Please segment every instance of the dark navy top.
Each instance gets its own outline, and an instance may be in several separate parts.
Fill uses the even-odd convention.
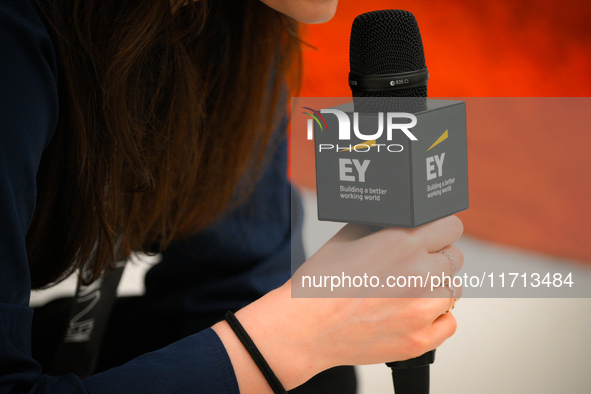
[[[31,289],[25,243],[26,234],[34,212],[36,197],[36,176],[42,153],[50,141],[56,128],[58,114],[57,59],[52,40],[35,7],[26,0],[1,0],[0,5],[0,393],[216,393],[238,393],[238,386],[230,360],[221,342],[213,330],[194,331],[200,324],[186,324],[185,331],[187,337],[160,349],[140,356],[122,365],[82,380],[75,375],[45,376],[39,364],[31,356],[31,325],[33,310],[28,306]],[[174,244],[163,254],[163,260],[149,271],[146,278],[146,295],[155,309],[160,308],[178,316],[202,316],[214,311],[238,309],[284,283],[290,276],[290,257],[292,245],[290,234],[290,185],[286,177],[286,147],[284,142],[280,148],[273,151],[253,193],[243,205],[228,214],[218,223],[185,241]],[[293,247],[301,259],[301,245],[298,241]]]

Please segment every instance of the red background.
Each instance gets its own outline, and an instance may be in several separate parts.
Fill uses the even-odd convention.
[[[356,15],[373,10],[395,8],[411,11],[417,19],[423,40],[427,65],[430,73],[429,97],[591,97],[591,3],[584,1],[466,1],[341,1],[335,17],[329,23],[304,26],[302,39],[317,49],[304,46],[304,73],[300,97],[349,97],[350,92],[347,82],[349,37],[352,21]],[[591,117],[591,100],[560,101],[554,117],[550,118],[548,108],[518,108],[529,113],[528,122],[508,127],[487,108],[468,107],[468,140],[471,207],[460,215],[467,233],[481,238],[591,263],[591,232],[588,222],[591,218]],[[301,187],[315,188],[313,151],[301,146],[293,139],[292,150],[301,149],[292,162],[291,173],[293,181]],[[560,116],[567,111],[578,118],[565,125]],[[499,101],[499,111],[508,110]]]

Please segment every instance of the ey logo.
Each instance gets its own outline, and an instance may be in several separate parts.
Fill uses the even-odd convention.
[[[443,164],[445,157],[445,151],[439,155],[431,156],[426,158],[426,162],[427,180],[432,180],[438,177],[443,176]],[[435,147],[448,138],[448,129],[426,150],[428,151]]]

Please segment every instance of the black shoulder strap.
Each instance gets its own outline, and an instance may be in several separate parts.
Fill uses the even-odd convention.
[[[72,372],[82,378],[88,377],[94,373],[98,357],[100,343],[105,330],[110,312],[117,295],[117,290],[124,268],[125,262],[120,262],[113,271],[87,286],[81,284],[79,279],[76,292],[69,315],[67,328],[58,344],[52,360],[45,372],[55,375],[59,375]]]

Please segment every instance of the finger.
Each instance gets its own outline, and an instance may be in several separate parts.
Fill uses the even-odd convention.
[[[457,274],[461,269],[463,267],[464,259],[463,253],[460,248],[454,245],[450,245],[432,254],[437,257],[437,267],[448,275]]]
[[[455,332],[457,328],[457,323],[452,313],[446,313],[448,314],[443,314],[436,319],[431,326],[430,339],[431,343],[429,347],[430,349],[434,349],[438,347],[446,340],[452,336]]]
[[[421,238],[428,252],[432,253],[442,249],[458,240],[463,232],[463,225],[460,219],[453,215],[452,215],[424,225],[410,231],[411,234]]]
[[[433,276],[441,277],[443,275],[449,277],[456,275],[461,269],[463,265],[463,255],[460,249],[453,245],[451,245],[437,252],[429,253],[427,259],[423,259],[419,269],[426,277],[427,273]]]
[[[444,290],[441,294],[442,297],[448,297],[453,300],[455,296],[456,303],[462,296],[463,294],[463,287],[460,278],[454,281],[454,277],[450,277],[451,279],[450,283],[446,283],[441,286],[441,289]],[[444,312],[450,309],[448,307]]]
[[[443,314],[447,313],[452,310],[457,302],[461,297],[463,291],[463,287],[445,286],[435,287],[429,294],[431,301],[431,307],[430,317],[434,320]]]

